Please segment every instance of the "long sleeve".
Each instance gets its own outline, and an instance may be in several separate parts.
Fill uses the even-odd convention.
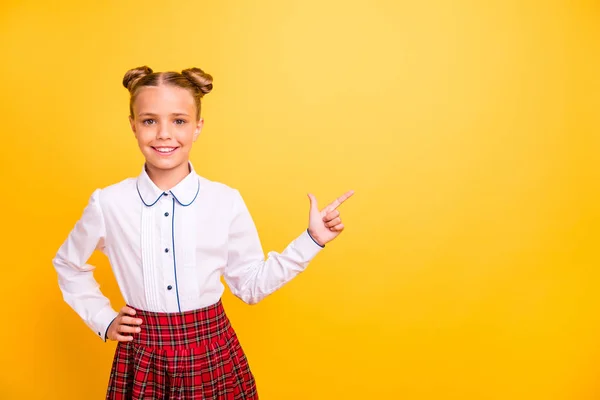
[[[84,211],[82,216],[58,251],[52,262],[58,275],[58,283],[64,299],[96,334],[105,341],[108,327],[118,314],[112,309],[109,299],[102,294],[98,284],[93,275],[94,266],[88,264],[87,261],[95,250],[100,250],[104,248],[106,230],[100,204],[100,190],[98,189],[92,195]]]
[[[284,285],[305,269],[309,262],[323,249],[310,236],[306,230],[294,240],[280,253],[272,251],[268,253],[266,260],[255,225],[243,199],[237,190],[233,206],[233,218],[230,226],[228,246],[228,260],[224,273],[224,277],[233,294],[249,304],[255,304]]]

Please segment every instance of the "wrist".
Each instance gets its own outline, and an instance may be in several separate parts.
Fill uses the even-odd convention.
[[[309,236],[315,243],[316,244],[322,248],[326,247],[325,246],[325,242],[324,244],[313,232],[312,234],[309,227],[307,230],[307,232]]]
[[[108,338],[108,333],[110,329],[110,328],[113,324],[117,317],[115,317],[109,324],[106,329],[105,334],[104,340],[106,341],[110,338]]]

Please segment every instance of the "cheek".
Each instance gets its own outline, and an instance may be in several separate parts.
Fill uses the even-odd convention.
[[[195,129],[192,129],[188,127],[184,128],[186,129],[181,129],[177,134],[177,140],[180,144],[185,145],[190,145],[193,143],[193,139],[195,131]]]
[[[136,138],[139,144],[145,144],[151,141],[155,136],[153,132],[147,127],[138,127],[137,129]]]

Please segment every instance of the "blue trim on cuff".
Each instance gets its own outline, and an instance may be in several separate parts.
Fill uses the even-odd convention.
[[[308,229],[307,228],[307,232],[309,236],[314,242],[316,244],[320,247],[323,248],[326,246],[324,245],[322,245],[315,240],[310,233]]]
[[[104,337],[104,342],[106,342],[108,338],[107,339],[107,334],[109,329],[112,324],[116,319],[118,316],[114,318],[109,324],[106,329]]]

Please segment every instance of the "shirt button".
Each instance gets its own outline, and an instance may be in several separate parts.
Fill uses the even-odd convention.
[[[168,290],[172,290],[172,286],[170,285],[168,285],[167,288]]]
[[[170,216],[169,215],[169,212],[165,212],[164,215],[166,217]]]
[[[166,247],[164,251],[166,252],[164,253],[166,253],[170,252],[169,251],[168,247],[167,249]]]
[[[164,192],[163,191],[163,196],[168,196],[168,193]]]

